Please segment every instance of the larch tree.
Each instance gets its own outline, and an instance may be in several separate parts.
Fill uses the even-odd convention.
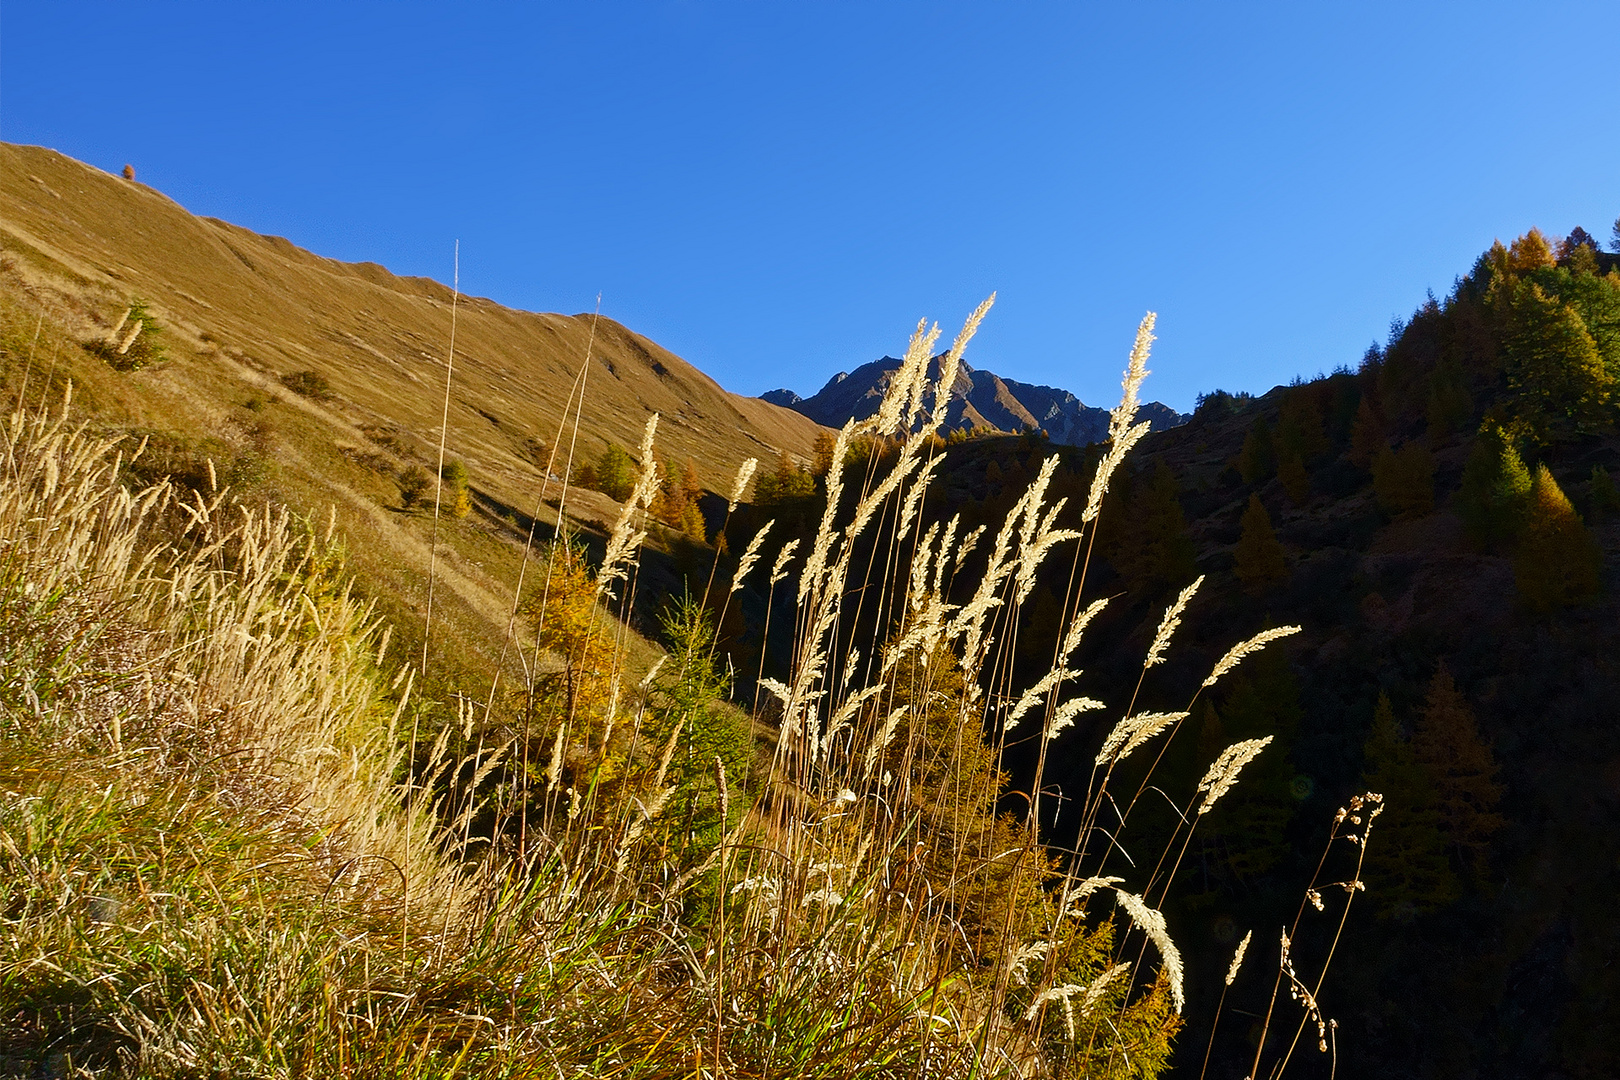
[[[1260,484],[1272,475],[1276,467],[1276,450],[1271,430],[1264,417],[1257,418],[1248,431],[1238,459],[1238,469],[1245,484],[1251,485]]]
[[[1576,307],[1548,294],[1539,282],[1508,282],[1503,288],[1507,318],[1504,342],[1510,402],[1514,414],[1525,422],[1536,440],[1545,444],[1594,430],[1606,420],[1612,387],[1599,348]]]
[[[1240,524],[1240,536],[1234,550],[1234,569],[1237,576],[1247,590],[1255,595],[1288,578],[1288,568],[1284,550],[1274,531],[1269,515],[1257,494],[1251,494]]]
[[[1459,862],[1477,881],[1483,874],[1491,836],[1501,829],[1505,821],[1496,809],[1503,791],[1495,778],[1499,768],[1488,744],[1481,738],[1476,718],[1445,665],[1441,662],[1428,688],[1425,703],[1416,723],[1411,743],[1412,758],[1427,771],[1432,784],[1439,827]]]
[[[1292,503],[1297,507],[1303,506],[1309,497],[1310,487],[1310,476],[1300,451],[1293,447],[1286,447],[1280,455],[1277,470],[1278,478]]]
[[[1529,498],[1524,529],[1515,559],[1515,580],[1521,600],[1532,610],[1544,612],[1574,603],[1597,592],[1600,586],[1601,551],[1546,465],[1537,468]]]
[[[1387,446],[1387,438],[1382,420],[1369,395],[1363,393],[1351,427],[1349,459],[1361,468],[1370,468],[1380,450]]]
[[[1532,478],[1511,438],[1496,425],[1487,425],[1480,430],[1465,464],[1458,499],[1458,508],[1469,531],[1476,541],[1490,549],[1505,546],[1517,537],[1523,525],[1532,486]]]
[[[1379,823],[1377,842],[1368,846],[1365,865],[1369,891],[1381,917],[1404,922],[1450,905],[1460,894],[1459,882],[1451,867],[1435,794],[1428,771],[1419,763],[1395,719],[1389,695],[1380,692],[1364,754],[1363,786],[1384,796],[1385,813]]]
[[[1137,479],[1130,487],[1123,514],[1115,515],[1107,555],[1110,562],[1126,580],[1133,592],[1183,586],[1197,574],[1194,547],[1179,498],[1179,487],[1172,470],[1161,460],[1146,480]]]
[[[1399,451],[1393,451],[1387,445],[1380,450],[1372,465],[1375,494],[1380,504],[1393,518],[1413,518],[1423,516],[1434,509],[1434,458],[1427,448],[1417,441],[1405,443]]]

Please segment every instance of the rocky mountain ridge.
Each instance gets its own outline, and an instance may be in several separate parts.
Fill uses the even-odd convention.
[[[1053,443],[1083,446],[1106,439],[1109,410],[1084,404],[1071,391],[1004,378],[988,370],[974,368],[964,362],[953,386],[945,426],[948,431],[962,430],[1019,432],[1031,429],[1045,430]],[[846,372],[836,374],[815,394],[807,399],[788,389],[772,390],[760,396],[763,401],[793,409],[822,425],[839,428],[850,419],[863,419],[874,414],[901,360],[886,356]],[[1143,404],[1140,415],[1151,422],[1156,432],[1184,423],[1187,417],[1158,402]],[[931,377],[938,377],[938,357],[930,362]]]

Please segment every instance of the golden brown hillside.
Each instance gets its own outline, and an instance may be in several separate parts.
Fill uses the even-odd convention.
[[[162,435],[161,443],[201,453],[235,476],[238,490],[323,517],[331,506],[363,578],[396,617],[421,610],[432,523],[402,506],[396,475],[410,463],[435,466],[451,317],[451,290],[429,279],[397,277],[375,263],[344,264],[215,219],[198,218],[158,192],[42,148],[0,144],[0,286],[12,349],[5,375],[9,397],[34,380],[27,396],[36,405],[46,376],[74,380],[76,411],[99,426]],[[500,521],[537,510],[544,466],[536,448],[553,443],[592,336],[593,318],[515,311],[483,298],[460,299],[446,452],[468,466],[478,513],[441,531],[441,602],[476,651],[480,626],[506,628],[519,533]],[[634,450],[649,414],[659,412],[658,454],[677,463],[694,458],[704,486],[724,492],[744,458],[773,459],[781,450],[809,459],[819,426],[791,410],[729,393],[689,363],[609,319],[597,320],[575,457],[593,459],[609,440]],[[104,339],[135,297],[143,298],[164,332],[166,361],[125,375],[76,346]],[[579,526],[610,519],[616,508],[595,492],[581,492],[569,507]],[[294,394],[280,380],[300,372],[315,372],[329,384],[331,397]],[[542,527],[554,524],[554,510],[541,508]]]

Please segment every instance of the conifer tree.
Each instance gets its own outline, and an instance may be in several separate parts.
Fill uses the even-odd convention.
[[[1382,421],[1368,394],[1363,394],[1351,428],[1349,456],[1351,462],[1365,469],[1370,467],[1381,449],[1388,445]]]
[[[1443,368],[1436,371],[1431,381],[1426,411],[1427,439],[1431,446],[1438,447],[1466,424],[1473,410],[1473,401],[1465,385],[1466,380],[1460,371]]]
[[[1289,450],[1295,453],[1307,463],[1326,452],[1329,447],[1323,416],[1321,394],[1316,385],[1303,385],[1289,390],[1282,400],[1276,441],[1279,451],[1279,461]]]
[[[1402,518],[1419,517],[1432,511],[1434,503],[1434,457],[1421,443],[1414,441],[1404,444],[1400,451],[1392,451],[1387,445],[1380,450],[1372,466],[1375,493],[1381,506],[1392,516]]]
[[[1252,486],[1270,478],[1276,467],[1276,453],[1271,430],[1263,416],[1257,418],[1249,430],[1239,456],[1238,467],[1244,483]]]
[[[1555,260],[1552,245],[1538,228],[1533,228],[1513,242],[1507,253],[1508,268],[1513,272],[1521,275],[1530,271],[1555,266]]]
[[[1219,805],[1210,815],[1212,831],[1219,836],[1228,868],[1239,881],[1261,874],[1280,863],[1288,854],[1286,830],[1298,807],[1288,788],[1295,772],[1288,751],[1296,738],[1302,714],[1298,684],[1285,650],[1271,650],[1256,657],[1249,668],[1236,676],[1218,714],[1205,714],[1228,740],[1275,736],[1278,743],[1249,766],[1243,777],[1243,797]]]
[[[1284,450],[1279,460],[1277,471],[1278,478],[1295,507],[1303,506],[1309,495],[1310,478],[1301,454],[1297,449],[1289,448]]]
[[[1515,581],[1521,598],[1530,609],[1543,612],[1578,601],[1597,592],[1600,584],[1601,551],[1544,463],[1537,469],[1530,495],[1524,530],[1515,559]]]
[[[1595,523],[1597,519],[1620,508],[1620,495],[1607,469],[1599,464],[1592,467],[1588,491],[1589,512]]]
[[[1480,736],[1474,715],[1443,662],[1429,684],[1424,708],[1417,721],[1410,746],[1414,760],[1426,770],[1432,783],[1439,826],[1448,844],[1459,860],[1477,879],[1483,873],[1490,837],[1504,825],[1503,817],[1495,811],[1503,790],[1495,780],[1498,767],[1489,747]]]
[[[1388,695],[1380,692],[1364,754],[1363,786],[1384,796],[1385,813],[1379,823],[1378,843],[1369,844],[1365,866],[1368,888],[1381,917],[1404,921],[1449,905],[1460,893],[1459,884],[1448,860],[1435,797],[1428,772],[1419,764],[1396,722]]]
[[[1240,524],[1240,536],[1234,551],[1234,565],[1235,573],[1246,589],[1255,594],[1287,578],[1288,570],[1284,549],[1275,534],[1269,515],[1257,494],[1251,494]]]
[[[1508,319],[1503,341],[1513,413],[1526,422],[1535,440],[1546,443],[1595,429],[1604,422],[1613,388],[1596,343],[1576,307],[1548,294],[1538,282],[1509,282],[1504,286]]]
[[[629,498],[634,488],[636,467],[634,462],[628,453],[616,444],[610,442],[600,456],[594,468],[594,483],[589,485],[616,501],[623,502]]]
[[[1130,485],[1123,513],[1114,516],[1107,553],[1110,562],[1126,580],[1133,593],[1143,590],[1183,585],[1196,575],[1195,551],[1179,499],[1179,488],[1172,470],[1161,460],[1145,483],[1139,480]]]
[[[459,519],[467,517],[471,508],[468,470],[462,462],[453,460],[445,464],[442,475],[444,483],[443,498],[443,509],[453,517]]]
[[[818,479],[824,477],[830,472],[833,462],[832,458],[835,447],[835,440],[832,434],[824,430],[817,435],[813,449],[813,459],[811,469],[812,475]]]
[[[1496,425],[1485,425],[1476,439],[1464,468],[1459,496],[1459,509],[1466,525],[1478,543],[1492,548],[1504,546],[1516,538],[1523,524],[1532,485],[1532,478],[1511,439]]]

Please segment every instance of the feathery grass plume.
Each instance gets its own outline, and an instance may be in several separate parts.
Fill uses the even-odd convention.
[[[1044,959],[1051,953],[1053,942],[1046,940],[1039,940],[1020,946],[1007,960],[1010,977],[1019,985],[1026,985],[1024,970],[1030,962]]]
[[[1232,670],[1247,656],[1259,650],[1272,641],[1299,633],[1303,627],[1293,625],[1266,630],[1235,646],[1217,662],[1211,673],[1201,684],[1201,688],[1211,687],[1221,678]]]
[[[641,805],[640,813],[627,831],[620,845],[620,851],[615,867],[617,873],[624,873],[628,868],[630,857],[635,846],[644,834],[648,824],[662,813],[670,798],[677,790],[673,784],[659,790],[651,801]]]
[[[758,561],[760,548],[766,536],[774,523],[774,518],[766,522],[755,534],[747,546],[738,564],[730,585],[730,593],[734,593],[740,589],[744,579]]]
[[[1100,512],[1102,501],[1108,490],[1111,476],[1138,442],[1150,431],[1151,424],[1148,420],[1126,429],[1118,438],[1111,440],[1108,450],[1098,464],[1088,496],[1087,504],[1082,515],[1082,523],[1093,522]]]
[[[788,541],[779,552],[773,566],[769,579],[769,584],[773,588],[785,578],[787,573],[787,567],[800,542],[797,537]]]
[[[1064,890],[1059,908],[1064,917],[1080,914],[1080,909],[1073,906],[1082,903],[1091,895],[1102,888],[1107,888],[1124,882],[1123,878],[1116,876],[1092,876],[1078,882]]]
[[[1172,724],[1184,719],[1190,714],[1186,711],[1178,712],[1144,713],[1139,716],[1140,722],[1125,744],[1119,755],[1119,760],[1123,760]]]
[[[1156,321],[1156,313],[1148,312],[1140,322],[1122,381],[1124,393],[1120,402],[1111,412],[1110,427],[1110,439],[1116,441],[1131,425],[1139,408],[1139,392],[1141,385],[1149,373],[1146,366],[1154,339],[1153,331]]]
[[[144,326],[143,320],[137,319],[129,331],[120,342],[116,351],[120,355],[125,355],[139,336]]]
[[[954,555],[953,546],[960,523],[960,513],[952,515],[939,539],[939,544],[934,562],[931,590],[933,594],[940,594],[943,586],[943,579],[949,559]]]
[[[1247,949],[1252,938],[1253,930],[1247,932],[1237,947],[1225,977],[1224,983],[1227,987],[1232,985],[1242,964]]]
[[[111,329],[108,333],[106,340],[108,344],[112,344],[118,341],[120,332],[127,323],[133,311],[133,307],[130,307],[121,315],[119,320]]]
[[[970,315],[959,332],[951,347],[941,361],[938,382],[935,386],[933,413],[933,430],[937,431],[947,414],[951,395],[961,366],[961,359],[967,345],[976,334],[981,323],[995,303],[997,294],[993,291]]]
[[[551,750],[550,760],[546,774],[548,793],[555,791],[560,783],[564,758],[565,727],[560,725],[557,730]]]
[[[890,435],[904,428],[908,432],[920,406],[924,387],[927,383],[927,365],[932,349],[940,334],[938,324],[929,329],[924,318],[912,334],[907,351],[887,390],[876,414],[874,430],[883,435]]]
[[[928,596],[929,571],[934,567],[933,544],[939,532],[940,523],[936,521],[929,525],[917,547],[911,563],[907,596],[907,609],[914,611],[922,608]]]
[[[611,583],[628,578],[628,563],[634,558],[646,536],[645,531],[636,529],[634,523],[637,512],[650,506],[658,490],[659,468],[651,449],[660,415],[654,413],[648,419],[642,439],[642,468],[629,498],[624,504],[609,536],[602,564],[596,578],[596,597],[612,596]]]
[[[831,465],[826,477],[826,501],[816,534],[800,576],[797,599],[801,607],[810,595],[819,589],[826,568],[836,549],[839,531],[836,525],[837,514],[843,490],[843,472],[850,442],[857,429],[855,420],[851,419],[839,431],[835,437]]]
[[[1074,674],[1058,667],[1049,672],[1023,693],[1003,720],[1003,731],[1009,731],[1016,726],[1024,715],[1040,702],[1042,698],[1066,676]]]
[[[734,512],[737,506],[746,492],[748,484],[758,466],[758,459],[750,457],[743,462],[739,468],[730,494],[728,498],[728,513]]]
[[[1142,930],[1160,953],[1163,969],[1169,978],[1175,1010],[1180,1013],[1184,1005],[1182,960],[1179,951],[1169,936],[1162,913],[1147,906],[1143,898],[1120,889],[1115,889],[1117,904],[1126,910],[1135,926]]]
[[[1025,1022],[1033,1021],[1043,1006],[1053,1001],[1059,1001],[1063,1007],[1067,1038],[1072,1042],[1076,1039],[1076,1013],[1071,1000],[1074,995],[1084,990],[1078,1014],[1080,1019],[1087,1017],[1106,993],[1110,985],[1121,975],[1129,971],[1132,965],[1128,963],[1121,963],[1108,968],[1088,985],[1070,983],[1048,989],[1037,996],[1025,1012]]]
[[[1130,715],[1119,721],[1106,738],[1093,763],[1099,766],[1111,760],[1116,763],[1138,748],[1171,724],[1186,717],[1188,712],[1146,712]]]
[[[870,780],[875,771],[878,760],[891,743],[898,729],[899,721],[911,710],[909,705],[901,705],[890,711],[876,737],[868,748],[864,761],[863,779]]]
[[[1211,766],[1195,790],[1208,793],[1196,812],[1201,815],[1210,811],[1218,799],[1234,786],[1242,769],[1273,741],[1273,735],[1261,738],[1246,740],[1228,746]]]
[[[1063,640],[1058,657],[1058,664],[1066,663],[1078,646],[1087,627],[1109,602],[1109,598],[1105,597],[1094,601],[1073,618]]]
[[[1044,738],[1050,740],[1070,726],[1082,712],[1101,709],[1106,707],[1104,702],[1087,697],[1078,697],[1065,702],[1054,711],[1044,730]]]
[[[1186,607],[1205,579],[1201,574],[1195,581],[1181,591],[1174,603],[1167,608],[1148,653],[1144,667],[1151,667],[1163,662],[1163,655],[1173,634],[1178,627]]]

